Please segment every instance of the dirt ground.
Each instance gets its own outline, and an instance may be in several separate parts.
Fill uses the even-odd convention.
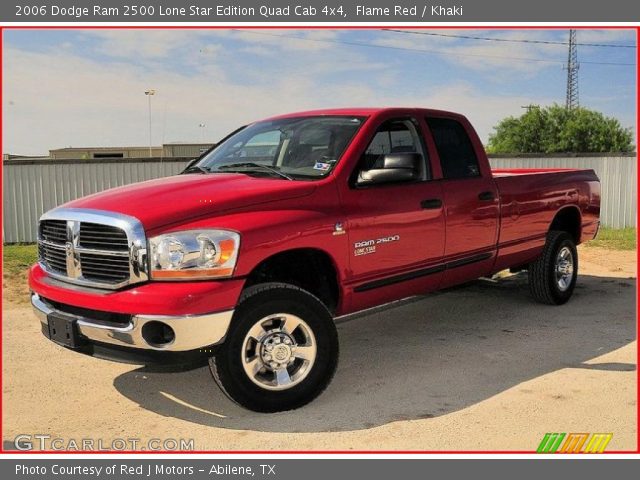
[[[39,323],[25,303],[4,297],[3,317],[3,437],[5,448],[12,449],[17,434],[47,434],[68,441],[89,438],[110,447],[112,439],[141,439],[137,446],[146,449],[148,439],[193,438],[196,450],[535,450],[546,432],[613,432],[608,450],[636,449],[636,399],[635,252],[580,247],[580,280],[571,302],[559,308],[536,304],[529,298],[525,275],[515,275],[495,281],[480,280],[466,287],[434,294],[392,309],[339,323],[341,358],[336,377],[326,392],[312,404],[293,412],[266,415],[246,411],[230,402],[217,388],[206,367],[179,372],[113,363],[76,354],[51,343],[40,334]]]

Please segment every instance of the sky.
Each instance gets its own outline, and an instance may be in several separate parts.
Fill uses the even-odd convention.
[[[84,30],[4,30],[3,52],[3,154],[46,155],[49,149],[88,146],[149,146],[148,88],[157,91],[151,99],[151,140],[154,145],[173,142],[214,142],[241,125],[273,115],[316,108],[397,106],[437,108],[463,113],[472,121],[485,144],[493,126],[506,116],[523,114],[525,105],[565,103],[567,45],[470,39],[459,36],[543,42],[568,42],[568,30],[415,30],[408,33],[380,30]],[[580,106],[599,110],[635,130],[635,48],[578,45]],[[619,30],[578,30],[578,44],[636,45],[635,31]]]

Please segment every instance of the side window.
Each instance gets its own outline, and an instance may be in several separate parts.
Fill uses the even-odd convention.
[[[475,177],[480,175],[478,160],[472,144],[463,126],[457,120],[442,118],[427,118],[426,120],[431,132],[439,155],[444,178],[449,179]]]
[[[417,153],[421,155],[423,159],[422,170],[422,177],[428,179],[429,175],[426,166],[427,160],[425,150],[419,131],[419,127],[415,121],[411,119],[399,119],[388,121],[382,124],[377,131],[362,157],[360,165],[360,170],[368,170],[380,167],[384,154],[397,153]]]

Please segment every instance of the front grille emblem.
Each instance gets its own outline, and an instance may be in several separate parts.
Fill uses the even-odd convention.
[[[76,221],[67,221],[67,227],[66,232],[67,236],[67,240],[65,244],[66,264],[67,276],[71,278],[80,278],[82,274],[80,263],[80,256],[76,249],[79,243],[80,226],[80,222]]]

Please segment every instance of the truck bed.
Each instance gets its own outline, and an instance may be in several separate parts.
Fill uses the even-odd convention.
[[[538,169],[498,169],[492,170],[500,198],[500,230],[498,242],[499,258],[497,267],[508,266],[515,261],[511,256],[517,252],[524,255],[527,250],[537,254],[544,244],[545,236],[554,217],[561,208],[575,206],[582,212],[580,238],[576,239],[578,243],[589,240],[595,236],[598,226],[600,198],[600,186],[598,178],[592,169],[540,168]]]

